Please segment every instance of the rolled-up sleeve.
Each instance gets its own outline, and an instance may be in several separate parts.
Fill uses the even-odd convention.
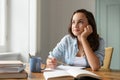
[[[56,47],[53,49],[54,50],[49,52],[49,56],[47,57],[55,57],[57,59],[62,58],[63,55],[66,48],[65,45],[66,47],[66,37],[63,37],[59,43],[57,43]]]

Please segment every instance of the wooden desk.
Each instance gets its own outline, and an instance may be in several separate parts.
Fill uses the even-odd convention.
[[[86,69],[94,73],[96,73],[96,74],[101,76],[102,78],[102,80],[120,80],[120,70],[107,70],[101,69],[98,71],[93,71],[89,68]],[[28,78],[26,79],[1,79],[4,80],[45,80],[43,74],[44,73],[32,73],[29,71],[29,67],[28,66],[30,65],[27,65],[26,70],[28,73]]]
[[[101,69],[98,71],[93,71],[89,68],[86,69],[96,74],[101,76],[102,78],[102,80],[120,80],[120,70],[107,70]],[[26,69],[28,73],[28,79],[26,80],[45,80],[43,74],[44,73],[32,73],[29,71],[29,67],[26,68]]]
[[[102,77],[102,80],[120,80],[120,70],[107,70],[101,69],[98,71],[93,71],[89,68],[90,69],[86,69]]]

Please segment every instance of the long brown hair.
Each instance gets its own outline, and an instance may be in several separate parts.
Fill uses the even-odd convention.
[[[92,13],[84,9],[78,9],[80,10],[76,10],[73,14],[71,18],[70,24],[68,30],[69,34],[74,38],[76,37],[72,32],[72,19],[74,14],[79,13],[84,13],[88,20],[88,22],[92,27],[93,31],[87,38],[88,41],[93,51],[96,51],[98,49],[99,45],[99,35],[97,34],[97,30],[96,23],[94,17]]]

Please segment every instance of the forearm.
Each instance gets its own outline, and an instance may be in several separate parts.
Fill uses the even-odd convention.
[[[98,70],[100,68],[100,64],[99,59],[95,54],[89,44],[87,40],[85,39],[81,39],[81,40],[84,50],[86,56],[89,64],[93,71],[94,70]]]

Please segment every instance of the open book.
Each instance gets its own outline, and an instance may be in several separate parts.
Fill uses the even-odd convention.
[[[44,73],[43,74],[46,80],[74,80],[74,78],[86,78],[84,77],[88,78],[92,78],[92,80],[97,80],[101,79],[101,77],[89,71],[81,69],[82,68],[76,67],[62,66],[58,66],[56,69],[52,70],[48,70],[44,71]]]

